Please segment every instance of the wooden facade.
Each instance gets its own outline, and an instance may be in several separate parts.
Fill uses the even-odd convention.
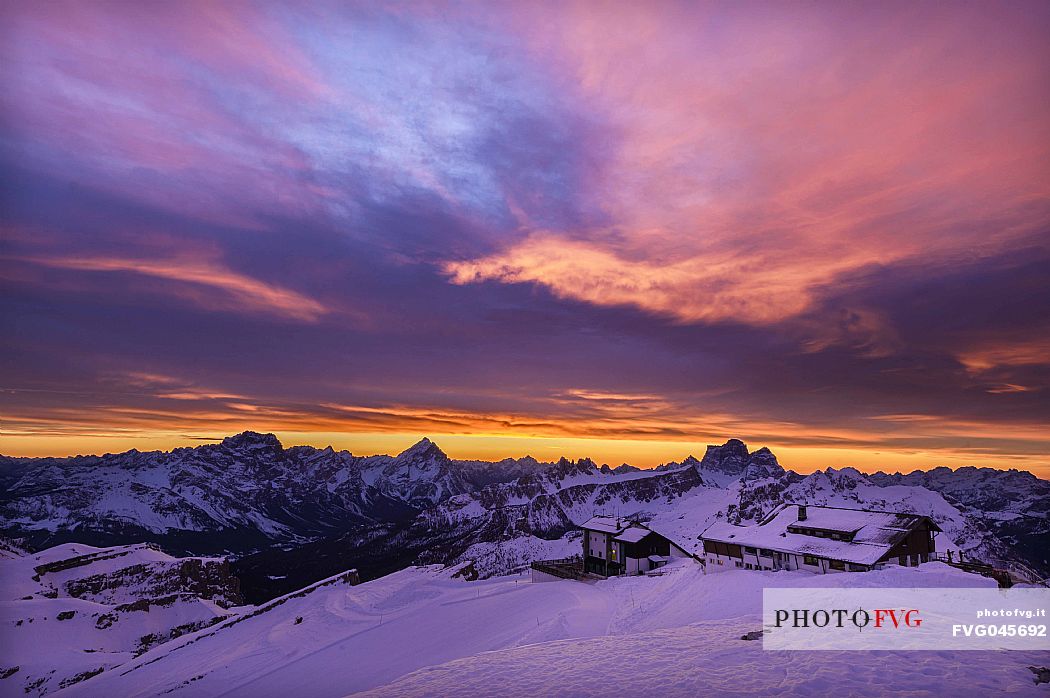
[[[703,539],[704,551],[728,557],[733,557],[742,559],[742,549],[740,545],[726,543],[721,541],[707,539]]]
[[[624,544],[624,553],[625,557],[640,559],[647,558],[652,555],[665,556],[670,556],[670,544],[669,540],[658,534],[650,531],[646,536],[637,542]]]
[[[924,519],[922,523],[911,530],[903,539],[899,541],[881,558],[879,562],[891,562],[904,566],[915,566],[923,562],[928,562],[936,551],[935,532],[941,529],[934,527],[929,519]]]

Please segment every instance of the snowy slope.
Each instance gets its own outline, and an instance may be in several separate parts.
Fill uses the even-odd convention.
[[[498,690],[523,696],[532,685],[542,694],[606,690],[606,684],[576,684],[572,660],[602,649],[586,666],[604,662],[615,677],[653,663],[664,668],[664,678],[651,685],[677,695],[718,684],[716,674],[697,684],[695,667],[709,659],[695,653],[700,649],[741,664],[740,671],[752,670],[762,655],[759,643],[745,643],[735,638],[757,627],[763,586],[987,586],[995,583],[933,562],[920,568],[899,568],[863,574],[821,576],[790,572],[729,572],[705,575],[700,565],[684,560],[660,576],[613,579],[591,584],[570,581],[533,584],[521,575],[470,582],[454,577],[456,568],[412,568],[352,588],[336,582],[281,601],[264,612],[224,623],[156,648],[118,668],[59,692],[56,696],[254,696],[340,696],[390,686],[381,694],[472,695]],[[1032,679],[1022,665],[1038,658],[1001,652],[998,657],[983,657],[977,665],[991,679],[1018,686]],[[844,670],[857,656],[811,653],[819,674]],[[945,668],[959,668],[963,657],[938,652],[938,662]],[[936,677],[943,689],[968,685],[949,674]],[[814,670],[799,663],[795,678],[806,689],[820,684],[800,682]],[[544,683],[533,685],[515,672],[538,672]],[[643,692],[643,684],[618,684],[626,694]],[[791,689],[768,677],[765,683]],[[932,685],[928,675],[920,686]],[[778,676],[793,677],[777,668]]]
[[[1027,665],[1045,665],[1045,652],[980,652],[950,651],[922,654],[889,651],[855,652],[764,652],[760,642],[740,640],[742,635],[756,629],[758,618],[703,622],[685,627],[627,635],[555,642],[487,653],[416,671],[405,678],[366,694],[377,697],[396,697],[460,695],[477,697],[590,696],[731,696],[741,698],[756,696],[871,696],[903,695],[915,697],[1019,695],[1046,696],[1046,691],[1035,685]]]
[[[225,608],[239,601],[233,579],[224,560],[174,558],[144,545],[101,549],[77,544],[65,544],[36,555],[23,555],[0,560],[0,674],[8,675],[0,681],[0,696],[38,696],[83,679],[94,672],[124,663],[137,654],[176,635],[213,624],[231,613]]]
[[[153,695],[175,688],[173,695],[290,695],[333,696],[380,685],[414,668],[488,650],[541,640],[570,631],[579,635],[596,635],[605,632],[606,600],[584,584],[546,586],[529,584],[527,576],[468,582],[452,577],[454,570],[435,567],[412,568],[354,587],[335,584],[289,600],[243,622],[224,624],[204,632],[202,640],[189,636],[153,650],[127,665],[59,695]],[[572,614],[572,620],[562,622],[563,614]]]

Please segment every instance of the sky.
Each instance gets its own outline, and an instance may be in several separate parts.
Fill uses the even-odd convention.
[[[10,455],[60,455],[193,445],[246,429],[276,432],[285,443],[333,444],[357,453],[395,452],[428,435],[455,458],[562,457],[652,466],[736,437],[774,449],[784,464],[803,472],[829,466],[892,470],[971,465],[1027,469],[1050,478],[1050,5],[1044,2],[726,3],[619,2],[391,3],[0,2],[0,452]]]

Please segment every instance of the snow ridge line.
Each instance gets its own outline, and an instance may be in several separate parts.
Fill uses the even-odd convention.
[[[228,619],[214,626],[207,632],[195,635],[190,639],[145,662],[138,663],[119,673],[124,676],[138,669],[158,661],[176,651],[193,644],[199,640],[212,636],[225,629],[249,619],[263,614],[293,599],[306,596],[323,587],[330,586],[341,582],[349,584],[350,578],[350,571],[344,571],[296,591],[277,598],[248,613]],[[157,648],[163,648],[163,644]]]

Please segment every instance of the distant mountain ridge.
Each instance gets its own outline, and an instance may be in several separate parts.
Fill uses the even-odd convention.
[[[737,522],[755,521],[786,500],[875,508],[905,508],[935,517],[943,526],[953,545],[990,558],[1013,560],[1048,575],[1050,483],[1027,473],[980,468],[866,475],[850,468],[819,471],[805,476],[783,468],[767,447],[752,451],[739,439],[708,447],[702,459],[691,457],[651,469],[599,466],[589,459],[542,462],[530,457],[489,462],[452,459],[426,437],[398,455],[356,456],[348,452],[304,446],[284,447],[274,435],[246,431],[213,444],[162,451],[51,458],[0,458],[0,532],[34,549],[65,542],[111,545],[150,541],[179,554],[233,554],[246,580],[246,593],[257,598],[286,591],[353,566],[378,575],[414,562],[453,562],[474,558],[485,575],[504,572],[526,564],[529,558],[575,550],[574,526],[599,511],[651,520],[689,545],[710,522],[722,516]],[[271,574],[289,567],[292,574]]]
[[[427,438],[396,456],[355,456],[346,451],[299,446],[284,448],[275,435],[246,432],[225,438],[221,443],[151,452],[132,450],[118,454],[61,458],[15,458],[0,456],[0,520],[11,535],[25,538],[35,547],[62,542],[66,532],[76,531],[118,543],[127,540],[152,540],[159,534],[184,538],[187,550],[209,545],[194,534],[225,532],[214,544],[216,551],[272,542],[309,539],[354,525],[410,518],[419,510],[454,495],[545,468],[532,458],[494,464],[452,460]]]

